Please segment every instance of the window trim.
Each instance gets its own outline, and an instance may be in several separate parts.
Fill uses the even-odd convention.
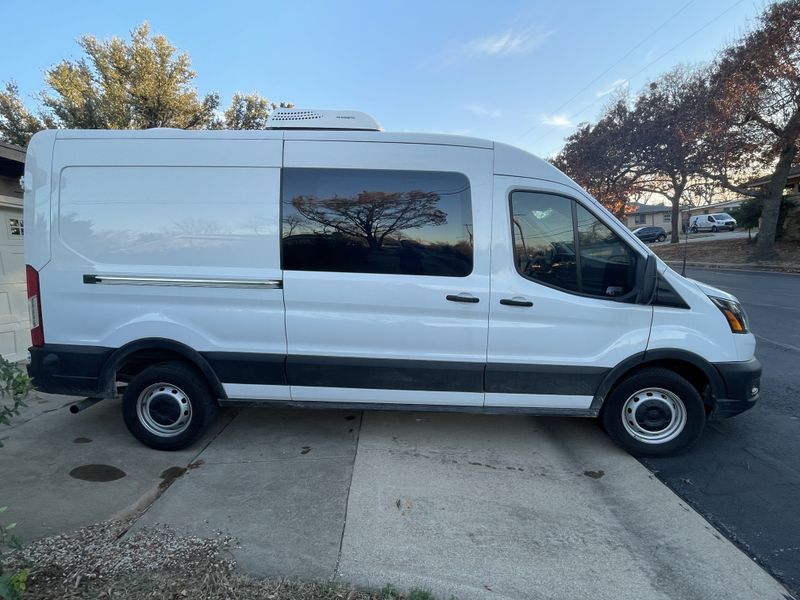
[[[639,291],[640,271],[643,266],[642,261],[645,257],[618,232],[604,221],[594,209],[576,197],[562,192],[544,189],[513,187],[507,191],[506,200],[506,207],[508,211],[507,221],[509,226],[510,240],[509,249],[514,273],[524,280],[553,289],[560,292],[582,297],[615,302],[634,303]],[[631,250],[636,257],[636,262],[633,266],[636,285],[626,294],[616,297],[601,296],[567,289],[528,277],[519,271],[517,267],[515,252],[512,195],[516,192],[523,192],[544,194],[562,197],[572,202],[571,207],[573,222],[573,237],[578,238],[577,217],[577,205],[579,204],[590,214],[602,223],[619,238],[621,242]],[[576,239],[576,266],[578,286],[582,287],[580,264],[580,251],[579,240]]]
[[[426,172],[456,174],[465,178],[468,184],[469,196],[469,215],[474,228],[474,200],[472,180],[468,174],[461,171],[434,169],[421,169],[417,168],[409,169],[368,168],[358,167],[336,167],[280,166],[278,226],[279,264],[281,271],[287,271],[309,273],[329,273],[398,277],[444,277],[450,279],[464,279],[475,274],[476,245],[473,240],[472,249],[470,271],[463,275],[444,275],[389,273],[376,273],[360,271],[328,271],[288,269],[284,266],[283,228],[284,224],[284,195],[285,173],[287,169],[291,170],[350,171],[417,172]]]

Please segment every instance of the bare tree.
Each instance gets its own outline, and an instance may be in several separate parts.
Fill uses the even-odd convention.
[[[671,208],[671,243],[679,242],[680,206],[696,172],[699,155],[698,141],[703,131],[703,115],[698,98],[704,98],[707,91],[707,84],[703,73],[680,65],[650,84],[638,97],[629,120],[629,126],[635,139],[632,150],[640,171],[639,190],[662,196],[669,201]]]
[[[625,99],[620,99],[607,108],[605,113],[596,124],[581,124],[576,132],[567,138],[565,146],[552,161],[554,165],[572,178],[588,191],[617,217],[622,219],[630,199],[638,193],[636,186],[640,173],[636,155],[632,152],[635,142],[634,133],[630,126],[630,110]]]
[[[706,160],[701,172],[740,194],[748,196],[759,196],[764,200],[755,258],[762,260],[773,256],[781,199],[791,166],[798,159],[798,140],[800,136],[800,0],[785,0],[770,5],[760,18],[759,25],[740,40],[722,52],[714,65],[709,84],[707,131],[703,143]],[[770,174],[768,182],[760,192],[738,185],[734,180],[753,170],[754,166]]]

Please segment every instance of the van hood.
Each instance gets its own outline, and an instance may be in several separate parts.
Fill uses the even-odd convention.
[[[738,299],[733,295],[725,291],[687,277],[686,279],[696,285],[703,294],[733,301],[739,303]]]

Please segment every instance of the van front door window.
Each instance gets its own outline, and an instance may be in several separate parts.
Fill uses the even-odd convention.
[[[512,228],[514,244],[514,262],[519,273],[529,279],[568,291],[603,297],[615,297],[626,296],[634,290],[636,253],[612,230],[580,204],[564,196],[537,192],[515,191],[511,196]]]

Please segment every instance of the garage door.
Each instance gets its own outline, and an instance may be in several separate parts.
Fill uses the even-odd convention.
[[[25,265],[23,249],[23,233],[22,209],[3,206],[0,210],[0,354],[6,359],[12,361],[24,360],[30,343],[30,338],[25,277]]]

